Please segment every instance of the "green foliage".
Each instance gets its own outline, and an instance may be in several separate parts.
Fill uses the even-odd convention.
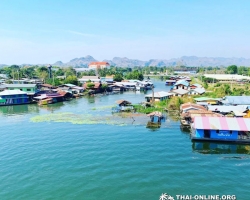
[[[208,87],[207,81],[206,83],[205,81],[203,85],[206,90]]]
[[[90,82],[87,83],[87,88],[92,88],[96,85],[94,83]]]
[[[230,65],[232,66],[228,66],[226,72],[229,74],[237,74],[237,70],[238,72],[237,67],[236,65]]]
[[[108,87],[108,85],[106,84],[102,84],[101,87],[102,91],[106,91]]]
[[[69,75],[64,81],[65,84],[71,84],[78,85],[79,82],[78,81],[77,77],[73,75]]]
[[[122,74],[119,73],[115,75],[113,79],[113,80],[117,82],[121,82],[123,79],[123,78]]]
[[[51,79],[47,79],[46,82],[46,83],[51,85],[56,86],[62,85],[62,81],[59,80],[61,79],[55,78],[54,79],[52,78]]]
[[[162,108],[152,107],[147,107],[140,105],[133,105],[136,111],[136,112],[141,113],[148,114],[155,111],[163,111],[163,109]]]
[[[134,71],[133,71],[127,74],[126,77],[126,78],[130,80],[133,79],[140,80],[141,82],[144,78],[143,79],[143,74],[137,70],[136,70]]]

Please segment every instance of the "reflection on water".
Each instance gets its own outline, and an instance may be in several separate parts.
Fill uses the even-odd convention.
[[[64,103],[63,102],[59,102],[55,104],[51,104],[40,106],[39,105],[39,109],[44,110],[51,111],[52,112],[58,110],[63,106],[64,106]]]
[[[183,133],[187,133],[190,134],[191,130],[190,126],[186,126],[180,125],[180,128]]]
[[[250,154],[250,146],[248,145],[229,144],[221,143],[200,142],[199,142],[194,142],[193,141],[192,146],[193,151],[204,154]]]
[[[26,104],[22,105],[6,106],[1,106],[0,109],[0,113],[4,115],[17,115],[29,113],[39,113],[39,106],[38,108],[37,104]]]

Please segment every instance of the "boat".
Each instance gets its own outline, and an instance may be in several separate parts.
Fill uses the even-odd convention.
[[[44,105],[52,104],[53,103],[53,99],[51,98],[46,98],[48,99],[39,100],[38,105],[41,105],[39,106]]]
[[[192,127],[191,136],[192,141],[203,141],[216,142],[231,143],[246,144],[250,144],[250,119],[248,118],[242,118],[222,117],[195,117],[194,122],[191,127]]]
[[[148,121],[147,126],[147,128],[160,128],[162,120],[164,119],[164,117],[162,113],[158,111],[154,111],[156,112],[153,112],[147,115],[149,118],[150,116],[150,121]]]

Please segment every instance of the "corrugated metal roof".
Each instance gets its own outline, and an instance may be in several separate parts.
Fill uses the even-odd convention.
[[[171,93],[174,93],[182,95],[186,94],[190,91],[180,88],[179,89],[171,90]]]
[[[174,95],[173,94],[166,92],[162,91],[160,92],[156,92],[154,93],[154,97],[157,98],[166,97]],[[152,97],[152,94],[148,94],[150,95],[145,95],[145,97]]]
[[[208,106],[208,110],[213,111],[221,112],[226,113],[231,112],[238,111],[242,112],[246,110],[247,106],[244,106],[241,105],[237,106]]]
[[[2,96],[9,95],[14,95],[23,94],[27,94],[27,93],[20,90],[5,90],[2,92],[0,92],[0,96],[1,96],[4,95]]]
[[[14,87],[23,88],[32,88],[36,87],[36,84],[6,84],[4,85],[8,88],[16,88]]]
[[[193,125],[195,129],[199,129],[216,130],[227,130],[246,131],[250,131],[250,118],[239,118],[221,117],[195,117],[194,120],[194,125]]]
[[[240,105],[250,105],[250,96],[226,96],[226,100],[224,100],[230,104],[235,105],[235,104]]]
[[[196,89],[191,89],[194,91],[200,94],[201,94],[205,93],[205,89],[203,88],[194,88]]]
[[[199,98],[194,98],[195,101],[201,101],[214,100],[213,98],[207,97],[197,97]]]
[[[185,80],[180,80],[176,82],[175,85],[179,85],[180,84],[184,85],[188,87],[189,86],[189,82],[188,82]]]

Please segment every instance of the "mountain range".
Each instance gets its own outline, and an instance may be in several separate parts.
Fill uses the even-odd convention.
[[[250,59],[240,58],[234,58],[212,57],[206,57],[188,56],[184,56],[180,58],[166,59],[151,59],[147,61],[144,61],[136,59],[130,59],[126,57],[115,57],[111,60],[102,60],[110,63],[110,65],[115,66],[121,67],[148,66],[155,66],[159,67],[168,66],[166,67],[173,66],[181,66],[179,65],[192,66],[198,67],[211,66],[213,67],[218,66],[227,66],[231,65],[246,66],[250,66]],[[55,63],[52,65],[64,67],[62,66],[83,67],[87,67],[90,62],[94,62],[97,61],[96,59],[91,56],[87,55],[89,56],[78,58],[73,59],[68,62],[64,63],[60,61],[59,60]]]
[[[151,59],[147,61],[144,61],[136,59],[130,59],[126,57],[115,57],[111,60],[102,60],[108,62],[113,66],[123,67],[127,67],[142,66],[140,67],[149,66],[155,66],[159,67],[168,66],[166,67],[173,66],[178,66],[183,65],[187,66],[202,67],[213,66],[211,67],[220,66],[227,66],[231,65],[246,66],[250,66],[250,59],[242,58],[238,58],[232,57],[234,58],[212,57],[206,57],[188,56],[184,56],[179,58],[165,59]],[[99,61],[94,58],[89,55],[85,57],[75,58],[73,59],[68,62],[63,63],[62,61],[58,61],[51,65],[55,66],[64,67],[70,66],[75,67],[87,67],[90,62],[94,62]],[[5,66],[7,65],[1,65],[0,63],[0,67]],[[31,65],[29,64],[24,64],[27,65]],[[38,64],[41,65],[45,65],[43,64]]]

